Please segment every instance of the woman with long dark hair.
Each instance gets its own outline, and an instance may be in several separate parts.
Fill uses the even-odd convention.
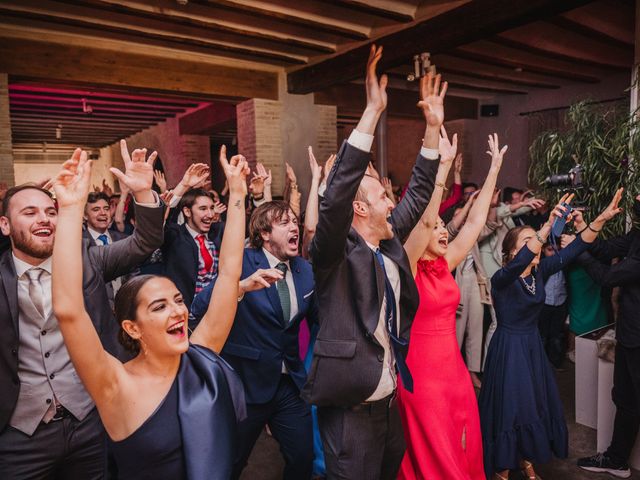
[[[495,273],[491,280],[493,300],[497,318],[497,328],[489,346],[479,403],[486,475],[498,480],[508,480],[509,470],[521,468],[529,480],[538,479],[532,463],[545,463],[551,459],[552,453],[559,458],[566,458],[568,451],[568,432],[554,375],[546,355],[537,325],[545,302],[545,281],[553,274],[565,267],[594,241],[605,223],[622,210],[618,206],[622,193],[620,188],[606,209],[581,232],[571,244],[552,256],[540,258],[541,249],[550,233],[553,221],[567,213],[567,207],[574,195],[565,194],[544,225],[537,232],[528,226],[517,227],[509,231],[503,240],[503,267]]]
[[[236,424],[244,409],[242,386],[235,374],[216,354],[222,349],[232,325],[236,310],[244,242],[246,179],[249,169],[243,156],[235,156],[228,163],[223,146],[219,158],[230,187],[229,211],[220,253],[220,269],[208,311],[189,339],[187,333],[188,311],[176,286],[166,277],[148,275],[136,277],[120,288],[115,300],[116,317],[121,326],[120,341],[138,355],[124,364],[104,350],[83,303],[81,243],[82,213],[90,184],[91,163],[79,148],[63,166],[54,187],[59,207],[56,242],[54,247],[52,280],[53,308],[71,359],[79,376],[95,403],[107,433],[120,479],[148,479],[163,478],[196,480],[229,478],[233,461]],[[137,170],[149,170],[147,177],[152,182],[152,165],[134,155],[132,162]]]

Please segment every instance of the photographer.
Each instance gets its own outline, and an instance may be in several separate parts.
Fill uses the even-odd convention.
[[[595,282],[604,287],[620,287],[620,306],[617,320],[616,333],[617,343],[616,348],[612,397],[617,409],[612,440],[606,452],[578,460],[578,466],[585,470],[596,472],[607,472],[624,479],[631,476],[628,460],[635,442],[640,424],[640,371],[637,367],[640,363],[640,315],[637,310],[640,303],[640,229],[636,226],[625,235],[607,240],[599,240],[586,252],[580,256],[579,261]],[[634,201],[634,215],[636,222],[640,219],[640,194]],[[583,222],[581,218],[576,222],[576,229],[590,228]],[[610,261],[618,256],[621,260],[618,264],[610,265]]]

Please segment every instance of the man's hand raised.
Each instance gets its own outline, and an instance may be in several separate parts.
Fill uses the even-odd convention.
[[[121,152],[125,167],[125,174],[116,168],[110,168],[110,170],[118,179],[121,184],[126,184],[134,196],[137,203],[154,203],[156,200],[151,190],[154,178],[154,173],[153,166],[157,156],[157,152],[151,153],[147,159],[147,149],[135,149],[130,156],[125,139],[120,141]]]

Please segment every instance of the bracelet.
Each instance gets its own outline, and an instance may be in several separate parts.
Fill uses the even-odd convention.
[[[593,228],[592,227],[590,223],[587,225],[587,229],[588,229],[595,233],[598,233],[602,230],[596,230]]]
[[[448,189],[444,183],[440,182],[436,182],[435,185],[436,186],[441,187],[444,191],[448,191]]]
[[[291,182],[290,187],[292,190],[296,190],[298,189],[297,184],[298,183],[292,183]]]
[[[541,243],[543,245],[545,244],[545,240],[542,239],[542,238],[536,230],[535,235],[535,237],[537,241]]]

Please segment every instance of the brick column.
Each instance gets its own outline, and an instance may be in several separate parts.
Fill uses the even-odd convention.
[[[285,162],[289,163],[295,171],[302,194],[302,208],[305,208],[310,181],[310,173],[308,164],[307,147],[311,145],[319,162],[323,163],[329,155],[337,151],[337,132],[336,128],[337,110],[335,106],[315,105],[313,95],[292,95],[280,88],[280,101],[274,101],[259,99],[251,99],[237,105],[238,151],[247,157],[252,166],[258,161],[262,162],[267,168],[272,170],[273,180],[272,192],[275,197],[282,194],[285,182]]]
[[[9,106],[8,81],[8,75],[4,73],[0,73],[0,182],[6,182],[8,186],[13,186],[15,182],[13,154],[11,126]]]

